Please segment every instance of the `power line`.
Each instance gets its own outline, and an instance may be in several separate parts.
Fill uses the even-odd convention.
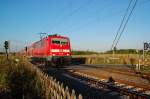
[[[123,18],[119,27],[117,31],[117,33],[114,40],[113,41],[113,45],[112,43],[111,49],[113,49],[115,42],[119,34],[121,28],[125,20],[129,10],[132,2],[134,0],[130,0],[129,4],[126,10]]]
[[[67,2],[65,6],[61,8],[61,13],[66,11],[64,10],[69,7],[68,6],[72,4],[72,2],[68,2],[68,4]],[[55,19],[60,19],[61,17],[60,18],[60,13],[58,14],[57,12]],[[51,28],[51,30],[54,26],[55,24],[56,26],[57,21],[54,22],[56,22]],[[72,1],[73,0],[71,0],[71,1]]]
[[[92,2],[92,0],[88,0],[88,1],[77,8],[75,9],[65,17],[64,17],[58,22],[53,25],[54,26],[50,28],[53,29],[57,26],[61,24],[64,20],[68,19],[68,17],[70,17],[81,9],[84,8],[85,5],[87,5]]]
[[[117,33],[114,40],[112,45],[111,48],[113,51],[114,49],[117,45],[125,29],[130,18],[132,14],[134,9],[135,9],[136,4],[137,6],[137,1],[139,0],[132,0],[129,2],[129,6],[127,8],[123,18],[119,27],[117,31]],[[132,2],[133,2],[133,3],[132,4]],[[131,8],[131,6],[132,6],[132,7]]]
[[[78,27],[75,27],[75,29],[73,24],[72,27],[74,28],[70,29],[70,28],[68,29],[72,31],[82,29],[87,26],[87,25],[96,21],[97,21],[97,18],[93,18],[93,20],[91,17],[87,19],[86,18],[87,22],[86,23]],[[110,7],[110,1],[108,6],[108,3],[107,5],[103,5],[103,7],[99,10],[96,12],[101,12],[99,11],[103,12],[106,7],[106,6]],[[119,13],[124,11],[125,10],[121,11],[120,11],[116,13],[116,12],[108,16],[112,16],[111,17]],[[103,18],[107,18],[105,17],[107,16],[103,17]],[[92,20],[91,21],[91,19],[92,19]]]
[[[92,22],[96,21],[96,19],[92,20],[87,21],[89,22],[85,22],[87,23],[82,25],[78,27],[77,27],[70,29],[69,27],[69,32],[71,29],[71,31],[83,29],[84,28],[89,24],[94,23]],[[124,9],[118,12],[116,12],[108,16],[109,18],[111,16],[112,19],[112,16],[114,16],[118,14],[125,12],[124,11]],[[112,45],[111,48],[112,50],[114,43],[115,45],[116,40],[115,39],[117,39],[117,37],[118,37],[119,33],[120,29],[119,28],[117,32],[118,34],[115,35],[117,35],[115,38]],[[150,0],[145,0],[147,1],[144,1],[140,3],[137,4],[142,5],[150,1]],[[103,9],[102,11],[107,7],[105,6],[109,6],[107,5],[105,5],[104,8],[100,8]],[[127,19],[126,18],[124,13],[124,17],[123,20]],[[134,0],[130,0],[129,5],[131,5],[131,1],[132,1]],[[128,6],[125,10],[127,13],[127,8],[129,11]],[[120,22],[123,23],[123,22],[124,21]],[[106,18],[105,16],[104,18]],[[74,25],[73,24],[73,26],[74,26]],[[121,26],[121,25],[120,24],[120,26]]]
[[[146,0],[141,3],[141,4],[145,4],[150,2],[150,0]]]
[[[131,18],[131,14],[132,15],[135,8],[137,4],[138,0],[135,0],[135,2],[132,8],[130,14],[129,12],[129,16],[128,16],[126,21],[121,32],[117,41],[115,45],[115,47],[116,47],[124,31],[130,18]]]

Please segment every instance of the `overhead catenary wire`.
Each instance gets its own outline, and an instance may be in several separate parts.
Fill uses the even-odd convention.
[[[83,29],[84,28],[91,23],[95,22],[96,21],[98,20],[95,18],[92,19],[90,16],[87,20],[86,18],[86,23],[78,27],[76,27],[74,28],[75,25],[72,25],[70,29],[69,27],[69,29],[71,32],[75,30]],[[99,10],[97,10],[97,12],[101,12],[102,13],[106,7],[106,6],[110,7],[110,4],[113,2],[110,2],[106,4],[102,6],[103,7]],[[93,21],[93,19],[94,19],[94,20]],[[67,28],[68,30],[68,27]]]
[[[144,4],[145,4],[150,2],[150,0],[146,0],[141,3]]]
[[[132,14],[134,9],[135,9],[136,4],[137,6],[137,1],[139,0],[132,0],[129,2],[129,6],[127,8],[123,18],[119,27],[117,31],[117,33],[114,40],[112,45],[111,48],[113,51],[114,49],[117,45],[125,29],[130,18]],[[133,3],[133,4],[132,5],[132,3]]]
[[[70,4],[72,4],[72,2],[69,2],[68,4],[67,2],[65,6],[61,8],[61,12],[63,12],[64,13],[66,9],[67,9]],[[55,19],[56,20],[58,20],[60,17],[61,16],[59,12],[59,15],[57,12]],[[51,27],[50,26],[51,30],[53,28],[55,24]],[[71,1],[72,1],[73,0],[71,0]],[[56,21],[56,23],[57,23],[57,22]]]
[[[135,1],[130,13],[129,12],[129,16],[128,16],[126,21],[120,34],[116,42],[115,47],[116,47],[124,31],[126,27],[128,22],[129,22],[130,17],[131,19],[131,15],[132,15],[135,8],[137,4],[138,0],[135,0]]]
[[[62,22],[70,17],[74,14],[78,12],[79,10],[83,8],[87,5],[93,1],[94,0],[88,0],[87,2],[82,4],[82,5],[75,9],[66,16],[61,19],[61,20],[56,23],[51,27],[51,32],[52,30],[53,29],[57,27],[61,24],[62,24]]]
[[[90,25],[96,21],[98,22],[96,18],[95,19],[87,21],[86,23],[81,25],[82,26],[76,27],[70,30],[72,33],[75,29],[75,31],[78,31],[85,28],[89,25]],[[111,14],[112,16],[111,17],[115,14]],[[121,13],[120,11],[119,14]],[[105,18],[107,17],[102,17]]]
[[[133,0],[130,0],[129,4],[126,10],[123,18],[119,27],[117,31],[117,33],[114,39],[112,44],[111,49],[115,48],[114,47],[115,42],[119,34],[120,30],[121,29],[123,24],[125,20],[129,10],[130,10],[130,6],[131,6]]]
[[[72,32],[77,30],[78,31],[85,28],[86,26],[96,21],[97,21],[96,17],[94,20],[90,20],[84,24],[78,27],[73,28],[69,28],[69,31],[66,32]],[[127,10],[127,9],[128,8],[124,9],[118,12],[116,12],[108,16],[107,16],[109,19],[111,15],[111,19],[113,15],[114,16],[122,13]],[[147,0],[145,1],[139,3],[138,1],[138,6],[142,5],[149,2],[150,0]],[[111,47],[112,50],[114,44],[112,44]],[[109,5],[106,5],[106,6],[103,7],[105,8],[101,8],[103,9],[107,8],[105,7],[107,6]],[[104,10],[100,11],[102,12]],[[74,27],[74,26],[75,25],[71,26]],[[115,37],[116,39],[118,38],[116,37]],[[116,42],[114,41],[113,41],[114,43]],[[129,1],[131,2],[132,0]],[[106,18],[106,17],[102,17],[105,18]]]

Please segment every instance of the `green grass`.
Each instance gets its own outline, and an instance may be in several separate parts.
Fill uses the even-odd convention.
[[[42,90],[40,81],[37,78],[35,72],[32,72],[25,68],[25,64],[24,64],[22,59],[18,57],[14,56],[10,56],[9,59],[8,63],[4,58],[4,56],[0,56],[0,88],[0,94],[4,94],[2,95],[5,96],[0,99],[4,99],[8,96],[10,96],[9,99],[22,99],[24,96],[24,99],[41,99],[43,98],[42,94]],[[19,58],[20,60],[20,61],[17,65],[15,61],[16,58]]]
[[[94,54],[92,55],[74,55],[71,57],[76,58],[81,58],[79,57],[85,58],[87,64],[130,64],[134,65],[137,64],[139,59],[142,59],[142,55],[134,54],[116,54],[115,53],[114,58],[112,54]],[[150,58],[150,56],[148,55],[144,58],[149,59],[147,62],[147,63],[150,65],[150,62],[149,62],[149,63],[148,62],[149,61],[150,61]]]
[[[0,90],[2,91],[6,89],[7,89],[8,86],[6,78],[7,76],[7,74],[3,72],[1,72],[0,75]]]
[[[88,64],[107,64],[105,65],[110,64],[123,64],[127,65],[125,64],[131,65],[135,67],[136,64],[138,64],[140,58],[141,61],[140,64],[144,65],[141,70],[143,72],[150,73],[150,55],[146,55],[145,58],[147,61],[144,62],[142,61],[143,57],[142,55],[134,54],[115,54],[114,57],[116,59],[113,59],[113,55],[111,54],[95,54],[91,55],[73,55],[72,57],[76,59],[78,59],[82,58],[82,60],[86,61],[83,63]]]

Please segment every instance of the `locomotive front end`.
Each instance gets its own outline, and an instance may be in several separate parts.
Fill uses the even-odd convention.
[[[71,64],[71,51],[70,42],[69,38],[61,36],[57,36],[57,35],[55,36],[50,36],[49,39],[49,45],[50,43],[49,50],[50,48],[49,52],[50,51],[49,53],[51,57],[51,63],[58,66],[64,65],[68,65]]]

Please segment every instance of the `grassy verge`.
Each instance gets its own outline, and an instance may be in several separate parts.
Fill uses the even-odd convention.
[[[119,64],[130,65],[135,68],[136,68],[136,66],[139,62],[140,61],[141,66],[142,64],[140,71],[144,73],[150,73],[150,57],[149,55],[145,56],[145,60],[143,60],[143,56],[142,55],[134,54],[116,54],[115,53],[114,58],[112,54],[101,54],[97,55],[73,55],[72,57],[72,61],[73,59],[74,63],[78,63],[77,62],[81,64],[106,64],[106,65],[109,64]]]
[[[0,67],[0,72],[1,70],[0,77],[0,95],[1,99],[7,99],[5,98],[14,99],[42,99],[43,97],[41,87],[41,83],[37,78],[35,73],[30,71],[26,69],[24,64],[20,63],[22,62],[17,63],[14,61],[16,57],[12,56],[7,64],[5,64],[6,62],[6,60],[4,60],[4,57],[1,57],[0,62],[1,62]]]

